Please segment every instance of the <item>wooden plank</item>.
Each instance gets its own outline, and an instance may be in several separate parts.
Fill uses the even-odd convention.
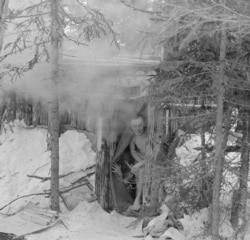
[[[23,211],[20,213],[20,217],[25,220],[29,222],[35,223],[40,225],[45,226],[49,225],[51,222],[51,218],[46,216],[42,216],[35,212],[27,211]]]
[[[29,234],[46,229],[52,226],[57,223],[61,219],[57,219],[56,220],[57,216],[56,214],[53,218],[47,218],[40,215],[40,211],[44,212],[42,210],[31,203],[26,206],[23,210],[14,215],[0,220],[0,232],[6,233],[9,234],[14,234],[17,236],[23,236]]]

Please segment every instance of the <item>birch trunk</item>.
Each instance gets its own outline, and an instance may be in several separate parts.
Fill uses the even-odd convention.
[[[219,236],[220,214],[220,194],[222,178],[223,160],[224,156],[223,155],[223,110],[224,90],[225,92],[224,85],[224,79],[225,75],[224,70],[225,65],[226,45],[226,32],[224,27],[221,33],[220,56],[220,69],[218,78],[217,83],[217,104],[216,127],[216,140],[215,147],[216,145],[215,154],[215,173],[213,187],[212,215],[212,224],[211,226],[212,240],[219,240]]]
[[[59,212],[59,106],[58,93],[59,71],[59,52],[61,45],[61,39],[59,29],[60,31],[59,16],[59,0],[51,0],[51,75],[52,93],[49,112],[50,139],[51,147],[50,145],[51,155],[51,209]]]

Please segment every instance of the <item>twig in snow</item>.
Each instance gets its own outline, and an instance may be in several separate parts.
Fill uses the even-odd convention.
[[[51,179],[51,177],[43,177],[35,175],[27,175],[27,177],[34,178],[36,178],[42,180],[42,182],[47,181]],[[79,173],[77,172],[70,172],[59,176],[59,178],[63,178],[75,173]],[[94,170],[93,172],[87,172],[85,176],[81,177],[80,179],[87,177],[89,177],[94,174]],[[86,169],[87,170],[82,172],[85,172],[89,170],[91,170],[96,166],[94,165],[90,167]]]
[[[84,177],[82,177],[70,185],[62,188],[61,190],[60,188],[60,194],[66,193],[70,191],[85,185],[87,185],[91,191],[93,191],[93,187],[90,182],[86,179],[85,178],[90,176],[95,173],[93,172],[86,174],[86,176]],[[13,203],[20,199],[32,196],[46,195],[50,195],[51,191],[52,190],[46,190],[42,193],[35,193],[21,196],[13,200],[7,204],[0,208],[0,212],[2,210]],[[44,180],[44,177],[35,176],[31,175],[27,175],[28,177],[32,177]],[[74,184],[79,183],[83,180],[87,180],[85,182],[77,185]],[[47,179],[43,181],[45,181],[50,179],[50,177],[46,178]],[[64,174],[66,175],[73,174],[71,173],[67,173],[69,174]]]
[[[13,203],[14,202],[20,199],[27,197],[34,196],[44,195],[48,195],[51,194],[48,192],[43,193],[35,193],[21,196],[13,200],[7,204],[0,208],[0,212],[2,210]]]
[[[47,181],[51,179],[51,177],[44,177],[33,175],[27,175],[27,177],[34,178],[36,178],[42,180],[42,182]],[[64,174],[59,176],[59,178],[62,178],[70,175],[74,173],[75,172],[69,172],[71,173]]]

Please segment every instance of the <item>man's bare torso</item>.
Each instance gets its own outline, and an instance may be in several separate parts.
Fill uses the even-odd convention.
[[[136,149],[135,149],[139,155],[140,154],[144,159],[146,152],[146,137],[144,133],[143,135],[139,136],[138,135],[134,135],[132,141],[135,145]]]

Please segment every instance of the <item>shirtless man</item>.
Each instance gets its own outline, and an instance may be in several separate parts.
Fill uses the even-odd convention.
[[[134,133],[134,134],[130,143],[130,150],[131,154],[135,160],[135,164],[131,167],[131,172],[135,174],[136,178],[136,182],[137,188],[136,197],[133,204],[130,208],[132,210],[138,211],[140,209],[141,205],[141,201],[143,189],[144,166],[145,162],[146,150],[146,138],[147,140],[145,129],[145,123],[143,117],[139,116],[135,116],[131,121],[131,126]]]

